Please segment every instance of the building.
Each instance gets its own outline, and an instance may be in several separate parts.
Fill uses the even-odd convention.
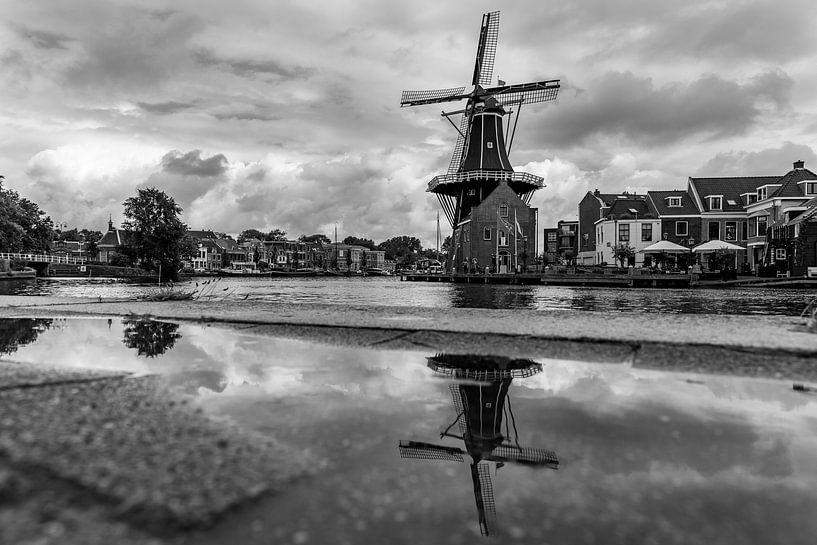
[[[649,204],[645,196],[634,195],[616,197],[611,206],[607,208],[603,217],[595,222],[596,231],[595,235],[596,247],[595,263],[612,266],[619,264],[615,254],[617,246],[630,248],[632,254],[625,264],[632,266],[643,266],[645,256],[640,251],[660,240],[661,221],[657,216],[656,212]]]
[[[576,263],[588,265],[597,264],[596,222],[605,216],[616,199],[629,197],[629,193],[602,193],[596,188],[592,193],[588,192],[579,203],[578,210],[578,228],[577,243],[578,249]]]
[[[545,263],[557,263],[559,259],[558,227],[552,227],[543,229],[544,252]]]
[[[688,190],[670,190],[668,191],[647,191],[647,198],[650,206],[656,213],[661,222],[659,233],[659,240],[666,240],[682,246],[692,247],[701,241],[701,216],[694,197]]]
[[[101,239],[97,243],[97,261],[101,263],[110,263],[117,253],[117,247],[124,245],[127,239],[127,233],[124,229],[114,228],[113,223],[111,218],[109,218],[108,229]]]

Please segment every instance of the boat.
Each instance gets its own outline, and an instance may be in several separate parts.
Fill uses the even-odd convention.
[[[365,274],[368,276],[391,276],[390,272],[381,268],[373,267],[365,269]]]

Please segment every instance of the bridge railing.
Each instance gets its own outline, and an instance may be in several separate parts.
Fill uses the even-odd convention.
[[[30,262],[43,262],[63,264],[86,264],[88,259],[84,257],[71,257],[63,255],[45,254],[21,253],[0,253],[0,259],[15,259],[24,260]]]

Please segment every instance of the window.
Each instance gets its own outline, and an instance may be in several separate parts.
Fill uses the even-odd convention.
[[[675,232],[676,236],[688,236],[688,221],[675,221]]]
[[[464,232],[464,242],[470,242],[470,229],[466,229]]]
[[[641,227],[641,241],[652,241],[652,224],[648,223],[644,223]]]
[[[761,236],[765,237],[767,229],[767,222],[768,216],[760,216],[756,218],[757,232],[756,230],[757,236]]]
[[[741,240],[747,240],[748,236],[747,238],[748,223],[747,221],[743,221],[742,223],[741,221]]]
[[[724,236],[724,240],[729,241],[737,241],[737,222],[726,222],[725,225]]]
[[[555,232],[548,232],[548,242],[555,242],[557,239],[557,233]]]
[[[721,240],[720,229],[720,222],[708,222],[708,240]]]
[[[618,229],[618,238],[619,242],[629,242],[630,238],[630,224],[619,224]]]
[[[765,187],[761,187],[763,188],[758,188],[757,193],[757,200],[759,201],[765,199],[766,197],[767,188]]]
[[[508,237],[507,233],[503,230],[498,230],[498,235],[499,239],[498,242],[499,246],[508,246]]]
[[[506,218],[508,217],[508,205],[506,204],[501,204],[499,208],[499,213],[501,217]]]
[[[485,227],[484,230],[483,236],[484,240],[491,240],[491,228],[489,227]]]
[[[467,194],[469,196],[475,196],[476,194],[476,189],[472,188],[470,189],[468,189]]]
[[[778,260],[786,260],[786,249],[784,248],[776,248],[775,251],[775,259]]]
[[[667,199],[668,203],[667,206],[670,207],[681,207],[681,199],[680,195],[675,197],[668,197]]]
[[[710,210],[721,210],[722,208],[722,198],[719,196],[713,196],[709,197],[709,204]]]
[[[806,194],[809,195],[817,195],[817,182],[808,182],[805,184],[806,188]]]
[[[493,149],[493,142],[489,141],[487,143],[487,148],[489,149]]]

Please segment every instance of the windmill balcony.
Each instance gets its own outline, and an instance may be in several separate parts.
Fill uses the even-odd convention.
[[[445,185],[466,182],[482,180],[504,180],[508,182],[512,182],[528,184],[536,188],[540,188],[544,187],[544,179],[538,176],[523,172],[516,172],[496,170],[473,170],[469,171],[439,175],[435,177],[429,182],[427,192],[433,192]]]

